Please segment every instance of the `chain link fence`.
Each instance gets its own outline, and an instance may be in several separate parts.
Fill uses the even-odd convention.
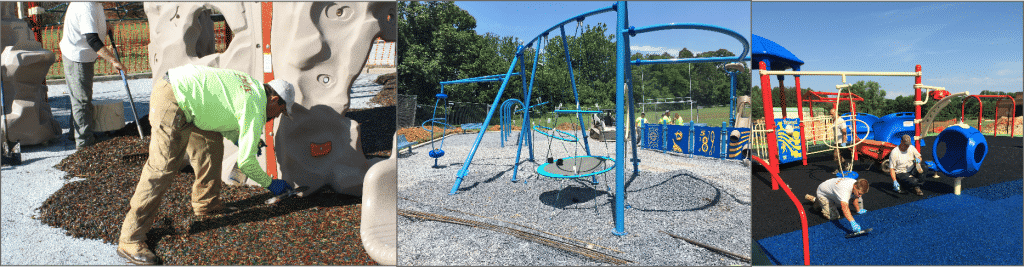
[[[398,94],[397,97],[396,124],[397,128],[407,128],[416,126],[418,109],[416,103],[417,95],[406,95]]]

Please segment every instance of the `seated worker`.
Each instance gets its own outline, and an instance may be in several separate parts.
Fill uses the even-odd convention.
[[[675,120],[675,124],[678,125],[684,125],[686,123],[678,113],[676,113],[674,114]]]
[[[852,216],[849,206],[851,196],[855,196],[856,201],[852,202],[854,210],[858,210],[857,214],[863,214],[867,212],[863,207],[863,201],[862,196],[868,192],[870,187],[870,182],[866,179],[856,179],[837,177],[822,182],[818,187],[816,192],[816,196],[805,195],[805,199],[812,202],[814,206],[813,210],[818,210],[826,219],[830,220],[839,219],[840,215],[837,208],[841,209],[842,215],[849,221],[850,229],[854,232],[860,232],[862,229],[856,222]],[[839,206],[835,205],[838,201]]]
[[[662,123],[660,124],[667,124],[665,125],[671,124],[671,120],[669,110],[666,110],[663,115],[660,122]]]
[[[919,187],[923,185],[925,175],[920,165],[922,159],[920,154],[912,144],[912,138],[908,135],[903,135],[898,150],[891,151],[889,162],[889,174],[893,181],[894,190],[901,193],[905,193],[900,188],[900,183],[908,186],[912,186],[915,194],[920,196],[924,194]]]

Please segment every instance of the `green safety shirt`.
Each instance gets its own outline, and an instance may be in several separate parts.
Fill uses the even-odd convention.
[[[646,119],[644,118],[637,118],[636,121],[635,125],[638,127],[642,127],[643,125],[643,124],[647,123]]]
[[[209,131],[220,132],[224,137],[238,145],[239,151],[237,165],[245,175],[263,187],[268,187],[272,180],[259,164],[256,155],[266,121],[266,110],[267,98],[262,83],[243,72],[227,69],[221,69],[204,66],[187,65],[168,70],[168,79],[174,89],[174,95],[187,120],[200,129]]]
[[[661,120],[661,124],[665,124],[667,125],[671,123],[671,119],[667,116],[663,116]]]
[[[682,125],[686,124],[686,121],[681,117],[677,119],[676,118],[675,123],[677,125]]]

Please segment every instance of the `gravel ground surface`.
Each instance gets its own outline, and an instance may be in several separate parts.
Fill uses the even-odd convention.
[[[440,168],[432,168],[433,158],[428,157],[429,144],[401,154],[399,161],[399,208],[492,223],[530,232],[536,232],[510,223],[518,224],[616,249],[623,253],[595,247],[599,251],[630,261],[635,265],[745,265],[749,263],[693,245],[660,232],[664,231],[749,257],[750,253],[750,184],[749,167],[740,162],[666,154],[644,150],[640,151],[640,173],[637,178],[626,177],[627,204],[632,207],[626,210],[625,225],[628,236],[613,236],[613,198],[606,185],[614,185],[614,171],[598,177],[599,185],[578,181],[559,181],[537,176],[535,168],[546,159],[549,139],[539,134],[534,135],[536,163],[524,161],[519,172],[519,182],[510,182],[516,149],[514,145],[500,148],[498,132],[488,132],[457,195],[448,193],[476,135],[466,134],[449,136],[445,143],[445,156],[439,160]],[[398,221],[399,265],[608,265],[602,262],[501,233],[447,223],[400,217]],[[573,144],[556,141],[551,146],[552,156],[558,158],[575,154]],[[614,156],[614,144],[591,141],[592,155]],[[450,210],[456,210],[481,216],[476,217]],[[627,172],[632,173],[632,166],[627,164]],[[509,141],[515,142],[515,132]],[[556,201],[560,188],[564,190]]]
[[[66,184],[81,180],[77,179],[67,180],[63,178],[66,173],[52,167],[75,151],[74,143],[61,137],[49,145],[24,146],[22,156],[23,164],[18,166],[5,166],[1,168],[3,176],[0,192],[2,196],[2,214],[0,220],[2,231],[2,260],[0,264],[7,265],[121,265],[129,264],[115,254],[116,246],[105,243],[97,239],[84,239],[67,236],[65,230],[44,225],[37,218],[39,214],[38,208],[47,198]],[[70,106],[66,84],[48,86],[49,100],[54,117],[60,123],[64,133],[68,133],[69,125]],[[126,122],[134,121],[122,81],[98,82],[94,84],[94,100],[119,99],[124,100]],[[148,115],[149,97],[152,85],[151,79],[128,80],[139,117]]]
[[[374,83],[375,79],[382,74],[362,73],[352,85],[350,97],[350,109],[364,109],[381,107],[382,105],[369,101],[383,89],[383,85]]]
[[[40,205],[55,192],[67,184],[81,179],[65,180],[66,173],[52,167],[75,151],[74,144],[66,139],[60,138],[47,145],[22,146],[22,164],[17,166],[3,166],[0,170],[2,177],[0,181],[0,237],[0,265],[124,265],[128,263],[115,254],[116,245],[107,244],[97,239],[85,239],[68,236],[64,230],[43,224],[37,219]],[[65,135],[69,130],[70,105],[66,84],[48,85],[49,100],[54,117],[60,124]],[[374,85],[373,80],[380,74],[362,74],[353,85],[351,109],[374,108],[368,100],[384,86]],[[94,83],[94,100],[115,99],[124,100],[126,122],[135,121],[121,80]],[[138,114],[141,118],[148,114],[149,100],[153,79],[136,79],[128,81]]]

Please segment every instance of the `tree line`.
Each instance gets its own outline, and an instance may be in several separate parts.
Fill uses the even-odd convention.
[[[475,17],[451,2],[403,2],[397,3],[398,23],[398,36],[397,54],[399,93],[417,95],[418,104],[432,106],[441,88],[439,82],[460,79],[506,73],[519,45],[525,45],[526,40],[491,33],[477,34]],[[566,25],[566,39],[581,107],[615,107],[615,37],[609,25],[598,23],[593,25]],[[636,103],[657,98],[691,97],[701,106],[729,105],[730,78],[723,69],[724,63],[699,63],[695,64],[673,64],[633,66],[634,95]],[[538,42],[524,52],[523,62],[517,63],[514,72],[520,72],[519,64],[525,64],[525,74],[509,81],[501,99],[523,98],[523,81],[534,83],[532,95],[533,102],[542,101],[553,103],[544,109],[550,109],[560,104],[574,106],[575,102],[560,31],[552,31],[540,47]],[[450,101],[485,103],[491,103],[501,87],[499,82],[448,85],[443,88]],[[723,49],[695,54],[686,48],[675,55],[634,53],[630,59],[655,59],[734,56],[733,52]],[[750,77],[749,62],[745,62],[745,70],[736,74],[737,95],[747,95],[750,91]],[[537,71],[531,74],[538,47],[542,50],[537,60]]]
[[[858,81],[849,87],[850,91],[864,99],[864,101],[856,101],[857,112],[871,114],[879,117],[898,112],[915,112],[914,95],[903,95],[890,99],[886,97],[886,93],[876,81]],[[961,98],[953,100],[936,116],[936,120],[947,120],[961,117]],[[754,85],[752,97],[754,118],[764,118],[762,103],[761,88]],[[983,107],[983,115],[986,120],[994,119],[996,102],[1003,98],[981,98]],[[963,107],[966,120],[976,120],[978,116],[979,102],[971,97]],[[795,87],[785,87],[786,108],[797,108],[796,91]],[[1017,110],[1015,116],[1021,116],[1021,97],[1006,92],[983,90],[978,95],[1008,95],[1016,97]],[[772,89],[773,106],[782,107],[782,88],[776,87]],[[939,101],[929,99],[922,107],[922,116]],[[849,101],[841,101],[839,105],[839,113],[845,113],[850,111]],[[805,101],[813,90],[813,88],[801,88]],[[813,107],[824,109],[830,108],[831,104],[818,103]],[[827,92],[836,92],[834,89]],[[815,116],[819,111],[815,110]],[[1000,113],[1005,114],[1001,109]]]

